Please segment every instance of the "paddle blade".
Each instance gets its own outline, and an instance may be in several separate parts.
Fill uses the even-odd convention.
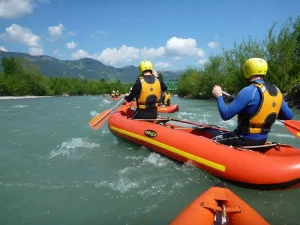
[[[297,137],[300,138],[300,121],[292,120],[283,120],[285,121],[281,121],[285,126],[287,130]]]
[[[111,112],[113,111],[111,110],[107,110],[103,112],[94,117],[93,119],[89,121],[89,125],[92,129],[96,130],[102,126],[109,117]]]

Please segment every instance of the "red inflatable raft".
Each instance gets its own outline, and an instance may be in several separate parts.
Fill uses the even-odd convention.
[[[275,189],[294,188],[300,186],[300,149],[297,149],[290,145],[275,143],[267,143],[263,146],[242,147],[236,148],[218,143],[210,139],[210,138],[223,132],[227,132],[227,130],[215,126],[172,119],[162,118],[155,120],[133,120],[128,114],[133,113],[125,104],[115,111],[108,120],[108,127],[113,134],[119,137],[146,147],[166,156],[181,162],[189,162],[200,168],[205,170],[218,177],[235,182],[240,185],[258,189]],[[258,147],[263,153],[250,150]]]
[[[182,211],[169,225],[210,225],[217,224],[221,225],[225,224],[234,225],[270,225],[259,214],[246,203],[237,196],[227,188],[219,187],[210,187],[207,191],[203,193]]]
[[[115,98],[116,97],[112,98],[111,96],[110,100],[120,100],[120,98],[119,97]]]
[[[173,113],[179,111],[179,105],[177,104],[172,104],[174,105],[166,106],[158,106],[158,108],[157,106],[158,112],[163,113]],[[126,102],[126,101],[122,104],[124,105],[126,105],[130,108],[136,108],[136,101],[130,102]]]

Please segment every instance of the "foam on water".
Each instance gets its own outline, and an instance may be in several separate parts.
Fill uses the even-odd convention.
[[[269,133],[269,136],[282,137],[286,138],[290,138],[295,139],[296,137],[290,134],[275,133]]]
[[[127,167],[123,169],[118,172],[119,175],[129,174],[129,173],[137,171],[141,166],[136,166],[134,167]]]
[[[0,187],[16,188],[21,187],[33,188],[37,188],[43,190],[55,190],[67,188],[74,188],[74,187],[78,188],[82,186],[80,184],[76,182],[72,182],[71,184],[67,184],[51,185],[46,181],[42,181],[41,184],[37,184],[32,182],[17,183],[10,183],[6,184],[4,183],[0,183]]]
[[[90,111],[90,115],[94,117],[95,116],[99,114],[99,113],[94,110],[92,111]]]
[[[214,115],[210,114],[205,113],[201,114],[197,114],[198,116],[206,118],[207,117],[212,117]]]
[[[195,113],[190,113],[182,111],[183,112],[178,112],[179,115],[184,116],[197,116],[197,114]]]
[[[142,161],[143,157],[141,156],[124,156],[126,157],[122,156],[117,156],[119,157],[126,160],[131,160],[132,161],[133,160],[138,161]],[[130,149],[134,149],[132,148],[127,148]]]
[[[20,132],[22,130],[16,130],[18,129],[14,130],[9,131],[11,132]]]
[[[68,158],[75,158],[75,159],[79,158],[83,155],[85,150],[90,149],[96,148],[100,147],[100,144],[92,143],[83,138],[73,138],[69,140],[64,142],[56,147],[57,150],[54,150],[50,152],[50,158],[52,158],[58,156],[64,156]]]
[[[222,127],[226,127],[226,128],[230,127],[234,127],[238,124],[237,123],[235,120],[231,119],[227,121],[219,121],[220,126]]]
[[[277,120],[276,120],[274,124],[283,126],[284,124],[281,122]]]
[[[144,158],[143,163],[153,164],[154,165],[158,167],[162,167],[166,166],[172,162],[168,159],[159,155],[159,154],[153,152],[146,158]]]
[[[98,182],[99,181],[95,181],[89,182],[91,181],[86,181],[87,183],[91,183],[97,188],[106,187],[118,192],[119,192],[122,194],[126,193],[127,192],[132,189],[137,188],[139,187],[139,183],[128,178],[124,177],[120,177],[116,180],[111,182],[107,180]]]
[[[16,105],[11,108],[21,108],[30,107],[27,105]]]

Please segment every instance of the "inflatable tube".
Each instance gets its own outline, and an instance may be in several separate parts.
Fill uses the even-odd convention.
[[[218,143],[209,139],[228,130],[216,126],[172,119],[164,118],[159,118],[155,120],[137,120],[131,119],[132,111],[125,105],[123,105],[113,113],[108,121],[108,126],[112,134],[132,142],[146,147],[168,157],[183,163],[190,162],[196,166],[218,177],[234,182],[239,185],[257,189],[277,189],[294,188],[300,186],[300,150],[288,144],[268,143],[262,146],[257,146],[263,152],[253,151],[248,147],[236,147],[236,148]]]
[[[256,211],[227,188],[219,187],[211,187],[197,198],[180,213],[169,225],[211,225],[215,224],[245,225],[269,225]],[[215,221],[219,222],[220,223],[215,223]]]

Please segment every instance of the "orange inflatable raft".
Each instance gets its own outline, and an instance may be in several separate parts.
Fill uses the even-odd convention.
[[[158,112],[163,113],[173,113],[179,111],[179,105],[177,104],[173,104],[169,106],[159,106],[157,107],[158,111]],[[123,104],[123,105],[127,105],[130,108],[136,108],[136,101],[128,102],[125,101]]]
[[[203,193],[182,211],[169,225],[214,225],[212,224],[225,225],[270,225],[259,214],[246,203],[237,196],[227,188],[214,186],[210,188]]]
[[[209,139],[228,130],[212,125],[201,124],[173,119],[163,118],[159,118],[155,120],[137,120],[131,119],[132,111],[125,105],[123,105],[113,113],[108,121],[108,126],[112,134],[129,141],[146,147],[168,157],[181,162],[189,162],[200,168],[205,170],[218,177],[234,182],[239,185],[251,188],[267,190],[270,189],[280,189],[300,187],[300,149],[297,149],[290,145],[275,143],[267,143],[262,146],[242,147],[233,147],[224,145]],[[260,149],[263,153],[256,151],[251,151],[251,148],[255,150]]]
[[[120,98],[119,97],[115,98],[117,97],[112,98],[111,96],[110,100],[120,100]]]

